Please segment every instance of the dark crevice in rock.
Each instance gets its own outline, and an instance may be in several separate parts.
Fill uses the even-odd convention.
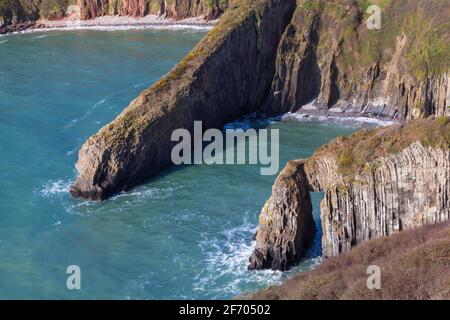
[[[311,238],[313,225],[304,221],[309,221],[312,211],[309,192],[324,192],[325,196],[321,203],[321,221],[323,233],[322,244],[324,258],[340,255],[371,239],[389,235],[428,224],[433,224],[450,220],[450,147],[449,140],[450,120],[442,118],[435,120],[425,120],[412,125],[407,125],[396,128],[385,128],[376,130],[371,134],[384,138],[386,144],[395,143],[399,136],[405,139],[411,133],[419,134],[415,128],[425,127],[432,140],[446,134],[441,145],[426,146],[412,138],[410,144],[395,152],[383,154],[364,164],[364,168],[354,169],[353,175],[343,175],[339,168],[336,158],[331,151],[322,151],[307,160],[290,161],[275,182],[271,196],[261,211],[256,247],[250,261],[250,269],[268,268],[283,270],[296,264],[305,252],[305,242],[299,241]],[[339,139],[327,146],[322,150],[333,150],[339,143]],[[370,145],[369,136],[360,141],[362,147]],[[351,137],[346,141],[356,140],[360,137],[356,135]]]
[[[315,223],[312,214],[312,207],[310,194],[306,177],[304,173],[304,163],[292,161],[286,167],[278,177],[273,187],[272,195],[265,205],[260,216],[260,227],[256,237],[257,245],[251,258],[250,259],[249,270],[270,269],[283,271],[288,269],[293,265],[297,264],[304,255],[306,250],[313,241],[315,232]]]

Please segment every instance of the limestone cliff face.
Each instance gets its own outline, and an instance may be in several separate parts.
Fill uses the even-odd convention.
[[[203,121],[203,128],[221,128],[224,124],[242,115],[257,111],[270,87],[275,70],[275,55],[280,38],[293,13],[295,2],[280,0],[241,0],[229,9],[218,24],[185,59],[160,81],[145,91],[114,121],[88,140],[81,148],[77,165],[79,175],[71,190],[73,196],[97,200],[101,200],[117,192],[131,188],[155,175],[171,164],[171,134],[175,129],[184,128],[193,131],[194,120]]]
[[[286,270],[292,265],[298,263],[304,254],[305,250],[312,242],[315,232],[315,224],[312,215],[312,208],[308,185],[304,171],[304,162],[298,161],[291,161],[285,168],[278,177],[273,187],[272,195],[263,208],[260,217],[260,228],[257,234],[257,245],[253,255],[250,260],[250,264],[249,269],[263,269],[268,268],[276,270]]]
[[[277,70],[268,101],[263,109],[270,114],[299,110],[306,104],[312,102],[320,109],[344,112],[352,112],[403,119],[423,118],[428,116],[449,114],[446,98],[449,85],[449,75],[450,59],[447,53],[450,49],[449,21],[443,17],[450,15],[450,2],[438,0],[417,1],[405,0],[387,2],[382,6],[380,30],[368,30],[366,8],[355,1],[336,0],[323,2],[299,1],[296,12],[281,41],[277,56]]]
[[[309,196],[304,195],[302,202],[292,200],[291,193],[297,190],[308,190],[314,192],[324,192],[325,196],[320,206],[323,235],[322,244],[324,257],[336,256],[371,239],[388,235],[427,224],[443,222],[450,219],[450,120],[443,118],[439,120],[428,120],[405,126],[382,129],[366,133],[360,133],[346,139],[341,138],[320,150],[312,157],[305,161],[292,161],[286,166],[290,172],[294,172],[283,185],[275,183],[271,200],[275,196],[280,206],[276,207],[266,205],[262,210],[255,251],[250,261],[250,269],[268,267],[260,257],[262,248],[269,252],[276,252],[285,248],[285,243],[310,235],[311,229],[302,229],[295,225],[296,221],[285,217],[294,217],[293,213],[301,212],[307,215],[311,213],[310,207]],[[299,258],[295,254],[271,263],[276,267],[280,261],[292,261]],[[271,241],[274,237],[283,239],[284,243]],[[304,231],[305,235],[290,232],[290,230]],[[286,185],[296,185],[289,190],[283,190]],[[346,153],[345,148],[352,148],[353,154]],[[298,245],[300,253],[306,249],[303,245]],[[357,159],[354,155],[363,153],[363,158]],[[366,156],[360,148],[366,148]],[[371,147],[380,148],[374,152]],[[352,165],[351,161],[357,162],[356,166]],[[256,266],[254,260],[260,261]],[[295,248],[289,252],[296,252]]]
[[[375,237],[386,236],[407,229],[415,228],[422,225],[441,222],[450,219],[450,154],[447,150],[427,148],[418,143],[414,143],[399,153],[378,159],[376,163],[366,166],[366,172],[349,181],[343,181],[333,185],[321,185],[319,190],[325,191],[325,198],[321,204],[321,217],[324,234],[323,239],[323,253],[325,257],[335,256]],[[318,176],[327,175],[327,171],[310,173]]]
[[[209,20],[218,18],[228,6],[228,1],[210,3],[205,0],[105,0],[78,0],[78,4],[82,9],[82,18],[89,19],[106,15],[119,15],[137,17],[143,17],[149,14],[157,14],[169,18],[182,19],[190,17],[203,17]]]
[[[328,111],[353,112],[402,119],[411,119],[450,114],[446,99],[450,89],[447,73],[450,67],[449,54],[449,1],[433,0],[419,1],[411,0],[387,1],[382,7],[382,30],[367,30],[365,8],[360,1],[342,0],[315,1],[297,0],[234,0],[218,26],[210,32],[191,54],[161,81],[142,93],[118,118],[85,143],[80,152],[78,164],[79,177],[72,189],[72,195],[92,199],[103,199],[117,191],[126,190],[153,176],[169,165],[170,130],[177,128],[192,129],[193,120],[204,120],[205,128],[212,127],[221,128],[225,121],[231,121],[244,114],[256,111],[267,114],[277,114],[297,110],[313,100],[319,108]],[[182,12],[195,12],[204,6],[199,2],[165,1],[164,12],[178,6]]]
[[[10,0],[6,1],[0,1],[0,33],[19,31],[27,27],[31,26],[33,22],[41,18],[52,19],[58,19],[66,17],[68,5],[78,5],[81,10],[81,18],[85,20],[107,15],[118,15],[135,17],[137,18],[152,14],[160,15],[167,18],[182,19],[193,17],[202,17],[209,20],[218,18],[228,7],[229,0],[214,1],[202,0]]]

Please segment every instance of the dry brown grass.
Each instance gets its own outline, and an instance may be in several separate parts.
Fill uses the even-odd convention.
[[[403,232],[389,237],[377,239],[360,246],[345,254],[328,260],[312,271],[298,274],[280,286],[267,289],[245,298],[258,299],[287,299],[304,300],[327,299],[357,300],[390,299],[450,299],[450,223],[435,225],[429,225],[413,230]],[[378,265],[381,269],[381,290],[369,290],[366,285],[368,276],[366,272],[369,265]]]

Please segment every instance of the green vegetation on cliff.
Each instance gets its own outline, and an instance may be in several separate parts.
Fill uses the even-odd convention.
[[[25,21],[32,21],[42,18],[47,18],[51,19],[65,17],[68,6],[74,4],[81,4],[82,19],[88,19],[99,16],[108,15],[134,15],[143,16],[149,14],[166,14],[180,18],[184,18],[201,14],[206,14],[210,18],[217,18],[228,6],[229,0],[200,0],[195,2],[187,0],[178,1],[172,0],[160,1],[162,0],[131,0],[127,1],[121,0],[84,0],[80,1],[74,0],[0,0],[0,22],[11,23]]]
[[[340,29],[343,36],[340,40],[341,53],[336,61],[347,68],[354,68],[358,66],[368,67],[379,63],[384,64],[388,63],[393,59],[396,48],[402,38],[406,37],[404,56],[401,67],[406,68],[419,80],[424,80],[427,76],[443,74],[450,70],[450,32],[450,21],[442,18],[450,16],[450,6],[447,0],[443,1],[439,0],[414,1],[408,0],[359,0],[355,2],[344,0],[322,0],[314,1],[300,0],[299,7],[307,11],[312,11],[316,14],[323,13],[324,16],[333,17],[333,21],[325,24],[320,37],[326,39]],[[365,23],[369,15],[366,9],[371,5],[378,5],[381,10],[381,30],[369,30]],[[329,50],[325,45],[324,50]]]
[[[104,136],[109,139],[112,137],[116,140],[120,138],[125,141],[132,137],[139,136],[145,128],[146,129],[153,119],[147,115],[148,110],[142,107],[146,104],[148,96],[155,100],[173,90],[181,92],[189,83],[196,78],[192,76],[204,62],[205,58],[223,45],[228,36],[250,17],[261,15],[262,11],[266,7],[267,0],[234,0],[220,20],[220,23],[213,28],[207,35],[185,58],[160,80],[151,87],[147,89],[116,119],[107,126],[101,129],[99,133],[95,136]]]
[[[440,117],[433,120],[429,119],[412,121],[406,125],[395,125],[385,128],[359,131],[348,137],[340,137],[331,143],[320,148],[316,151],[315,156],[331,156],[336,160],[339,172],[346,176],[351,176],[359,174],[367,165],[375,162],[377,158],[383,157],[398,153],[410,145],[415,142],[419,142],[425,147],[440,148],[444,150],[450,150],[450,117]]]

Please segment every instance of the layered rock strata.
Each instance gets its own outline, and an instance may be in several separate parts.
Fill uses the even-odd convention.
[[[35,26],[35,22],[39,19],[60,19],[65,18],[68,14],[68,8],[72,5],[77,5],[80,10],[80,18],[84,20],[92,19],[97,17],[119,15],[140,18],[150,14],[159,15],[165,18],[182,19],[193,17],[199,17],[209,20],[217,19],[228,8],[228,0],[149,0],[6,0],[0,3],[0,34],[24,30],[24,29]]]
[[[387,1],[382,7],[383,30],[367,30],[365,8],[360,2],[345,0],[324,1],[286,0],[239,0],[230,2],[230,7],[222,20],[182,62],[160,81],[145,91],[113,122],[87,141],[81,149],[77,165],[79,176],[72,189],[73,196],[91,199],[103,199],[116,192],[129,189],[155,175],[170,164],[169,154],[171,147],[169,131],[176,128],[192,129],[193,120],[204,120],[206,129],[211,127],[222,128],[223,124],[251,112],[274,114],[297,111],[313,101],[317,108],[331,112],[355,112],[359,114],[383,116],[399,119],[411,119],[450,114],[446,99],[449,90],[448,71],[450,65],[448,53],[449,49],[448,16],[450,7],[440,0],[415,1],[411,0]]]
[[[308,190],[308,192],[322,192],[326,195],[320,205],[323,234],[322,244],[324,258],[336,256],[371,239],[390,235],[407,229],[411,229],[427,224],[439,223],[450,219],[450,118],[440,118],[436,120],[417,121],[413,124],[358,133],[348,138],[341,138],[319,150],[314,156],[306,160],[289,162],[285,170],[294,173],[287,177],[282,171],[274,186],[272,196],[264,207],[261,213],[256,247],[250,262],[250,269],[274,268],[284,270],[286,266],[286,261],[295,261],[299,259],[297,252],[305,252],[303,243],[291,248],[297,239],[309,238],[314,229],[312,224],[305,231],[304,223],[296,219],[299,211],[304,215],[311,215],[310,196],[303,194],[301,202],[291,196],[297,190]],[[270,255],[262,255],[261,252],[286,252],[288,256]],[[271,239],[283,239],[283,241],[275,241]],[[284,184],[278,183],[279,178]],[[297,232],[304,232],[303,236]]]
[[[273,187],[272,195],[263,208],[260,217],[260,228],[256,237],[257,245],[250,260],[250,269],[262,268],[264,269],[268,268],[276,270],[286,270],[292,265],[298,263],[303,256],[308,246],[312,243],[315,232],[315,225],[312,214],[312,208],[310,194],[308,189],[308,185],[304,171],[304,162],[300,161],[291,161],[279,175]]]
[[[170,165],[171,161],[170,157],[172,147],[171,136],[174,129],[183,128],[193,132],[194,121],[203,121],[203,128],[221,128],[224,123],[231,121],[244,114],[257,111],[270,87],[275,70],[275,54],[281,36],[293,13],[295,2],[279,0],[260,0],[242,1],[227,11],[217,26],[194,49],[188,56],[167,75],[153,86],[145,91],[113,122],[101,129],[99,133],[89,139],[81,148],[77,168],[80,174],[71,189],[72,196],[98,200],[102,200],[117,192],[129,189],[145,181]]]

